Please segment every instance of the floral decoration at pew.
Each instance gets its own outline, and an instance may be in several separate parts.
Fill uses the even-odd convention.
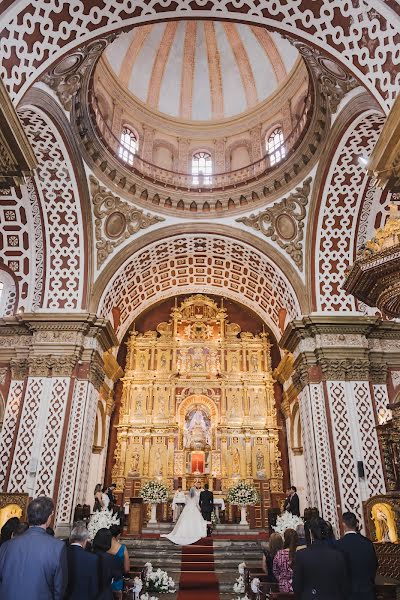
[[[109,529],[113,525],[119,525],[120,519],[118,515],[113,513],[111,510],[105,509],[105,510],[94,512],[90,518],[87,528],[90,536],[91,540],[93,540],[98,530],[104,528]]]
[[[276,525],[271,527],[275,532],[280,534],[283,536],[284,532],[288,529],[292,529],[296,530],[297,526],[301,524],[304,525],[303,519],[286,511],[282,515],[278,516],[276,521]]]
[[[148,562],[144,564],[146,569],[145,576],[145,587],[148,592],[168,593],[175,591],[175,583],[171,577],[169,577],[167,572],[162,570],[159,568],[154,570],[151,563]]]
[[[234,505],[242,506],[246,506],[253,505],[257,503],[259,499],[258,493],[256,488],[250,484],[244,482],[240,482],[232,487],[228,490],[227,498],[227,502]]]
[[[163,483],[156,481],[149,481],[141,488],[140,495],[146,503],[153,504],[164,503],[168,501],[169,494],[169,490]]]
[[[245,592],[245,585],[244,574],[246,566],[246,562],[243,562],[238,565],[238,568],[239,576],[236,580],[236,581],[233,586],[233,590],[234,592],[239,594]]]

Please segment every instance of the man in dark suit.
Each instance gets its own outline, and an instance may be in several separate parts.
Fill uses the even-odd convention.
[[[345,512],[342,516],[342,520],[344,532],[344,536],[336,542],[337,548],[343,552],[347,566],[349,575],[351,592],[350,590],[349,600],[375,600],[375,595],[374,586],[378,563],[374,547],[371,541],[359,533],[357,519],[354,513],[350,512]]]
[[[27,517],[29,528],[24,534],[16,537],[0,547],[0,598],[10,600],[20,600],[24,598],[34,600],[63,600],[67,582],[67,566],[66,547],[65,543],[47,534],[46,529],[50,524],[54,510],[53,500],[42,495],[29,503],[27,511]]]
[[[114,493],[116,488],[116,484],[114,483],[113,483],[107,488],[106,493],[110,500],[109,508],[111,509],[115,504],[115,498]]]
[[[89,539],[89,534],[84,521],[78,521],[74,526],[71,532],[70,539],[70,544],[67,551],[68,561],[68,583],[65,600],[95,600],[99,592],[99,557],[95,554],[84,551]]]
[[[295,486],[291,486],[287,493],[287,497],[284,504],[284,510],[289,512],[293,515],[300,516],[299,499],[297,492],[297,488]]]
[[[213,493],[209,489],[209,485],[205,483],[204,490],[200,493],[199,504],[201,513],[205,521],[209,522],[211,520],[211,516],[213,509]]]
[[[310,530],[313,540],[312,545],[305,549],[297,551],[294,563],[293,588],[296,600],[307,600],[311,598],[317,600],[346,600],[349,589],[347,571],[344,556],[327,541],[327,525],[322,518],[315,518],[310,521]]]

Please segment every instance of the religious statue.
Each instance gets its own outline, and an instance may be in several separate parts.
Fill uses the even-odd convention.
[[[145,358],[144,354],[141,354],[140,357],[139,365],[139,369],[140,371],[144,371],[145,369]]]
[[[231,366],[231,371],[237,371],[238,369],[238,359],[236,354],[235,353],[232,357]]]
[[[261,415],[260,404],[260,400],[258,392],[257,392],[251,405],[251,411],[253,415],[253,416],[258,417]]]
[[[371,515],[375,525],[376,539],[379,542],[390,542],[395,543],[399,542],[398,537],[395,517],[391,506],[383,502],[375,504],[372,508]]]
[[[258,370],[258,360],[257,355],[253,353],[250,360],[251,362],[251,369],[253,372],[257,372]]]
[[[156,450],[155,454],[154,463],[154,473],[157,477],[157,475],[161,475],[163,474],[162,455],[160,447],[159,446]]]
[[[160,367],[163,371],[165,368],[167,363],[165,354],[163,354],[161,356],[160,363]]]
[[[132,457],[132,463],[131,472],[135,474],[137,474],[139,471],[139,459],[140,461],[139,453],[137,452],[135,452]]]
[[[230,413],[232,417],[236,417],[239,416],[239,400],[235,392],[232,396],[231,403],[232,401],[231,409]]]
[[[165,397],[161,395],[158,401],[158,414],[159,416],[163,416],[166,411],[166,404]]]
[[[233,449],[232,460],[232,466],[233,474],[235,475],[240,474],[240,456],[238,448]]]
[[[265,467],[265,462],[264,455],[261,449],[259,448],[258,447],[256,454],[256,464],[257,472],[259,472],[264,471]]]
[[[136,414],[141,415],[142,413],[142,403],[141,399],[137,399],[135,405],[135,410]]]

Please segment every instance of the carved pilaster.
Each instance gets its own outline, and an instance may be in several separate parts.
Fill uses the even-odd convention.
[[[29,368],[28,359],[11,359],[10,363],[12,379],[17,380],[23,380],[28,374]]]

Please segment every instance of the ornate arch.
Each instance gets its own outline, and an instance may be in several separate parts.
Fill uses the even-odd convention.
[[[239,148],[244,147],[247,149],[251,164],[253,161],[253,149],[252,144],[250,139],[243,138],[238,140],[237,140],[231,144],[226,148],[225,155],[225,160],[226,170],[229,170],[231,167],[231,156],[234,151]]]
[[[180,404],[177,411],[178,419],[180,425],[183,425],[183,421],[190,407],[198,404],[202,404],[206,406],[210,412],[210,416],[213,426],[217,426],[219,419],[219,411],[217,406],[213,400],[210,397],[203,394],[197,394],[193,393],[186,397]]]
[[[174,294],[201,293],[221,295],[228,297],[250,308],[269,325],[278,339],[281,334],[279,327],[279,314],[282,307],[286,309],[288,321],[297,318],[302,314],[301,304],[293,286],[282,269],[266,254],[238,238],[228,237],[219,233],[193,233],[189,229],[188,233],[171,235],[157,241],[151,241],[139,250],[129,255],[119,268],[114,269],[104,288],[98,303],[93,309],[98,311],[101,316],[112,319],[113,309],[119,308],[120,322],[115,330],[120,340],[132,321],[141,312],[155,303]]]
[[[155,139],[153,145],[153,163],[154,161],[154,157],[155,151],[159,148],[164,148],[170,151],[172,157],[173,167],[176,168],[178,167],[178,147],[176,146],[172,143],[166,140],[159,139]]]
[[[363,0],[350,0],[344,4],[342,0],[320,0],[314,3],[260,2],[253,0],[239,0],[233,3],[222,0],[211,0],[205,4],[203,0],[184,0],[178,3],[168,0],[156,2],[121,0],[82,0],[77,11],[75,4],[65,0],[60,0],[56,7],[44,0],[34,2],[22,1],[9,8],[3,21],[4,30],[0,33],[3,76],[7,87],[17,102],[37,78],[66,52],[95,38],[113,31],[161,20],[165,21],[183,18],[232,20],[272,28],[311,43],[334,57],[357,76],[387,110],[395,99],[399,76],[396,66],[397,55],[391,50],[398,44],[399,18],[395,0]],[[368,57],[373,54],[377,69],[369,70]]]

